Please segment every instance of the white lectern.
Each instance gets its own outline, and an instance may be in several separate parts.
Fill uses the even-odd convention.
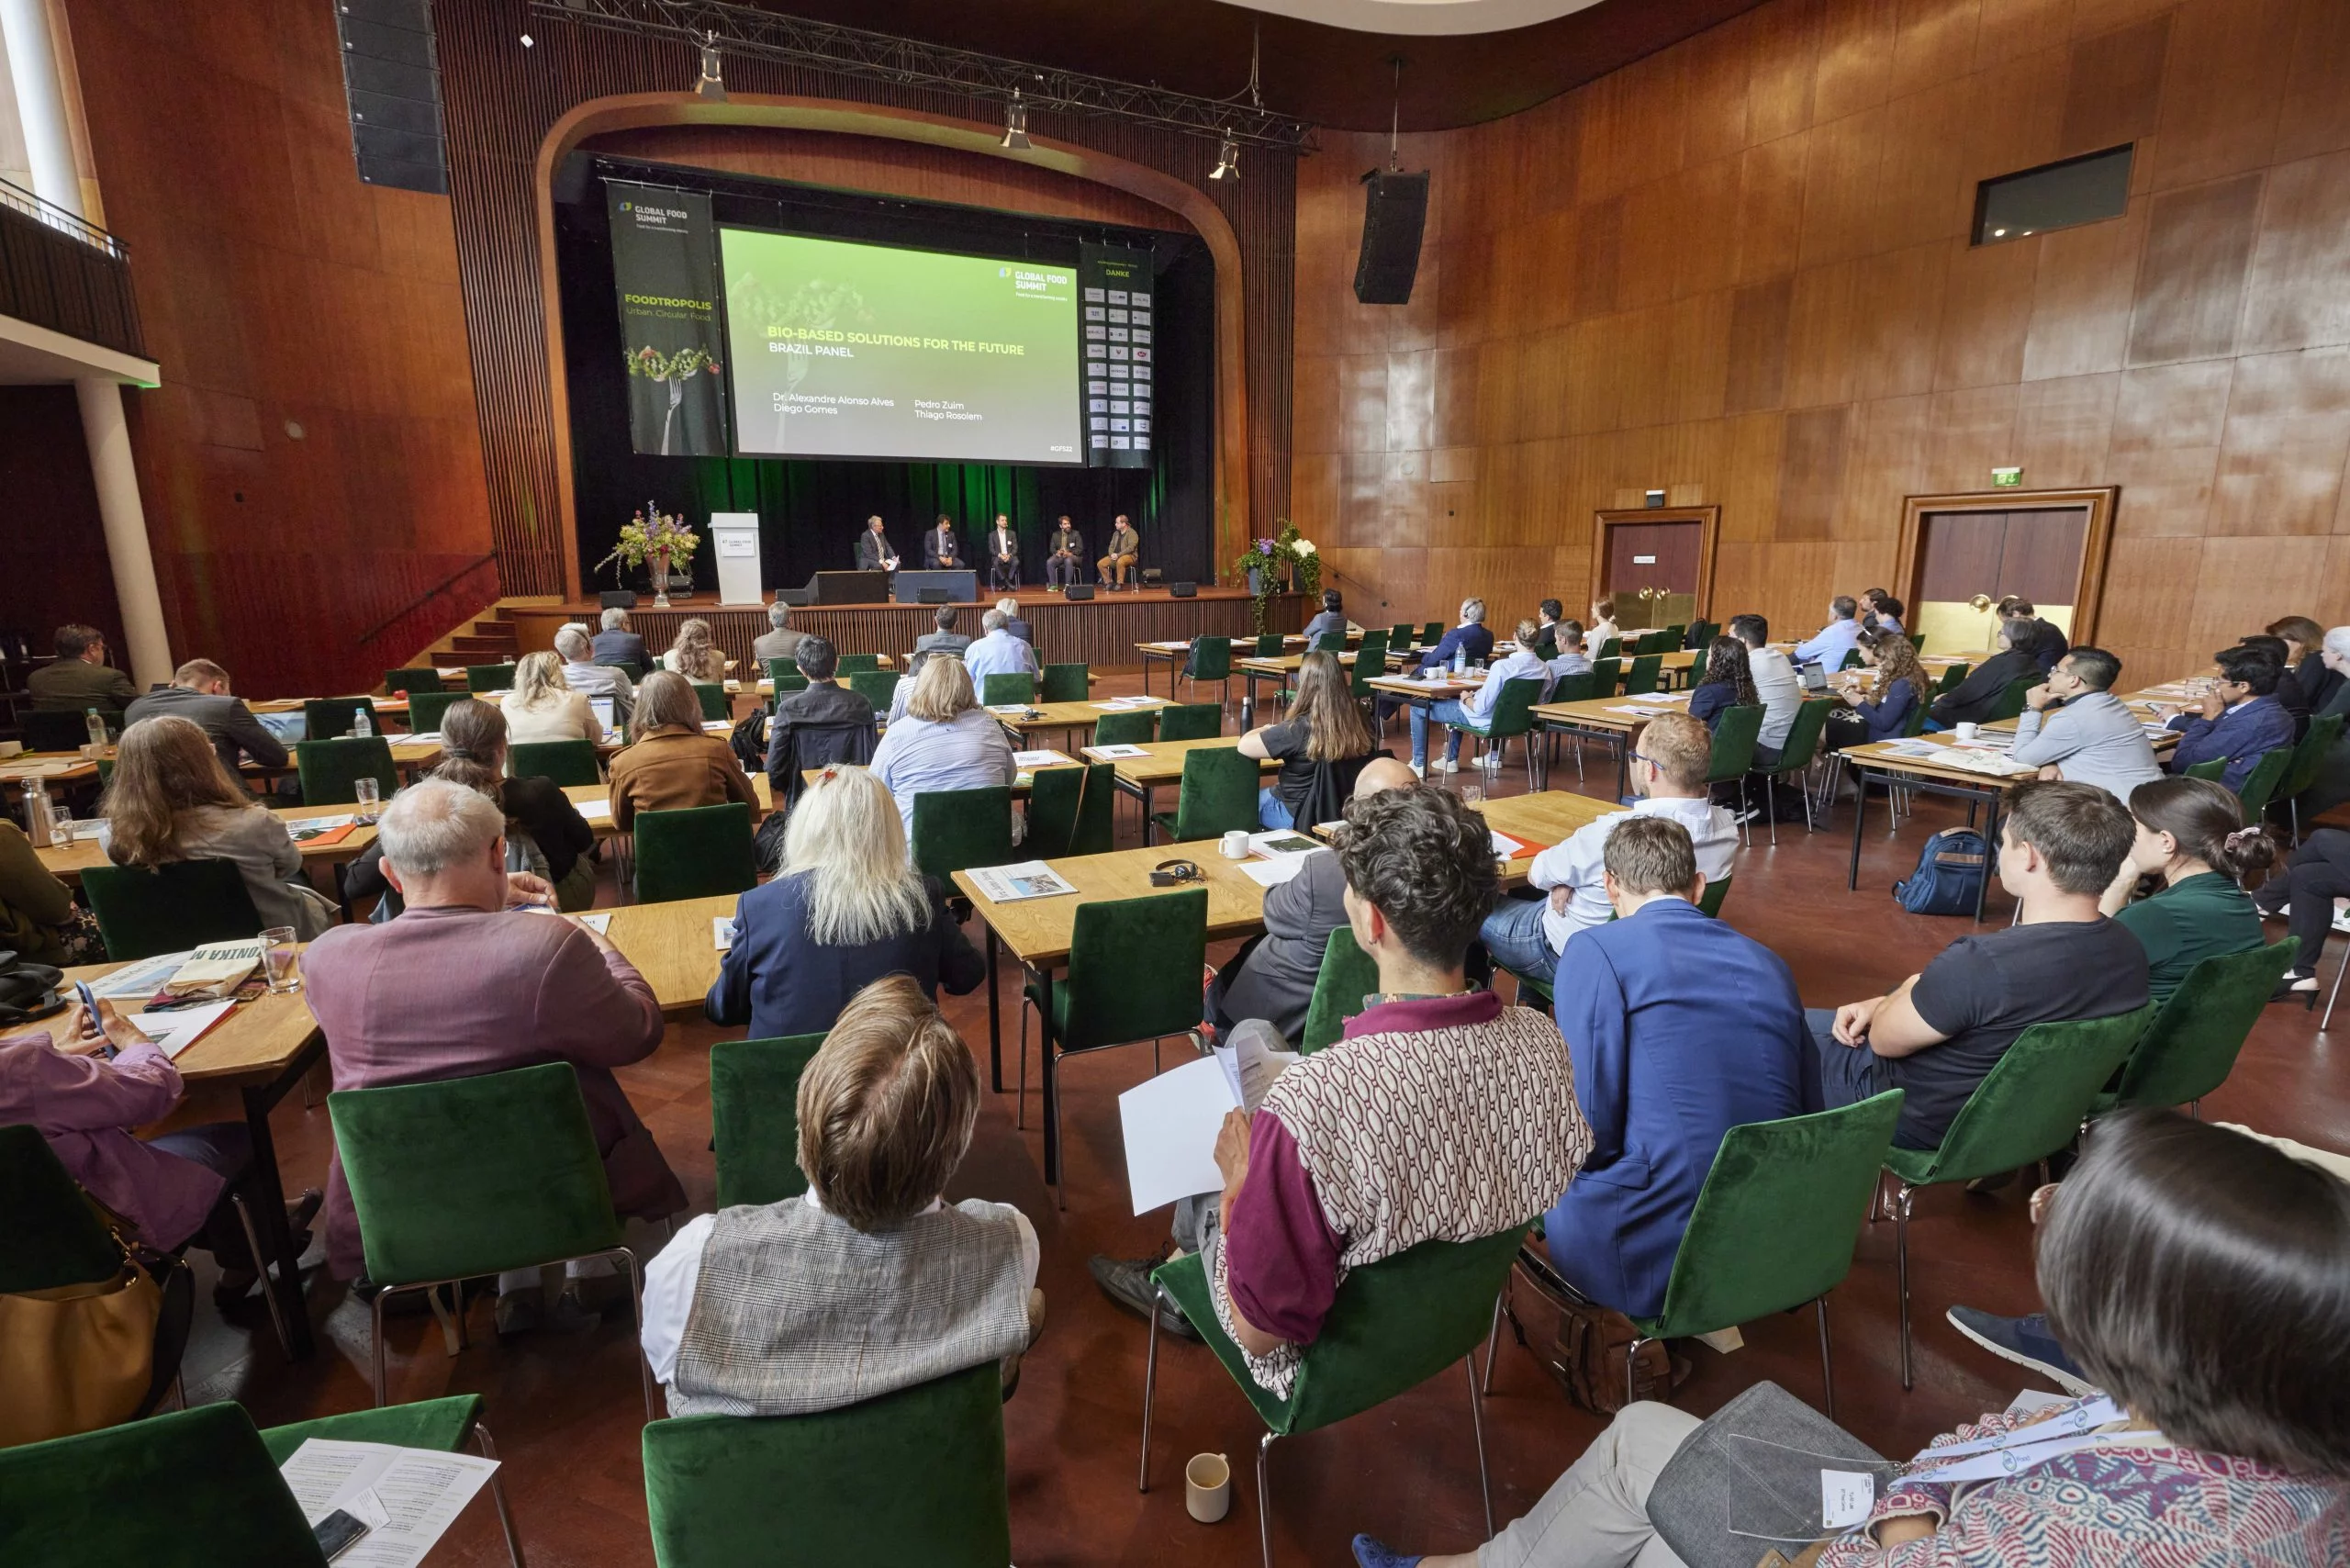
[[[711,513],[710,527],[715,553],[720,603],[729,605],[762,604],[765,600],[759,547],[759,521],[757,513]]]

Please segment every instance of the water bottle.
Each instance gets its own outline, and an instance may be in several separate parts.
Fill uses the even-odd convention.
[[[352,730],[352,735],[357,738],[372,738],[375,734],[374,726],[368,711],[364,708],[355,711]]]
[[[85,725],[88,741],[91,745],[103,748],[109,743],[106,723],[100,712],[94,707],[85,711]]]
[[[51,844],[54,824],[52,802],[45,788],[31,780],[27,780],[24,790],[27,836],[34,846],[46,846]]]
[[[1457,645],[1452,661],[1452,672],[1457,677],[1462,674],[1465,668],[1466,662],[1465,648]]]

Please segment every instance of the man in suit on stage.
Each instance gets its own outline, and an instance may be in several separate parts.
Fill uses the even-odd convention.
[[[1110,588],[1122,581],[1131,588],[1139,551],[1139,536],[1125,514],[1118,514],[1114,521],[1113,532],[1105,555],[1099,560],[1100,586]]]
[[[964,566],[951,520],[946,514],[940,514],[933,530],[925,534],[924,563],[926,569],[954,569]]]
[[[1021,586],[1021,571],[1019,541],[1005,514],[998,514],[987,539],[987,549],[990,568],[990,587],[995,589],[1016,588]]]
[[[1064,513],[1058,520],[1058,525],[1048,539],[1046,570],[1049,588],[1061,588],[1073,585],[1079,580],[1081,570],[1083,546],[1080,532],[1073,526],[1069,517]]]
[[[855,564],[856,570],[895,572],[900,557],[885,537],[883,519],[876,515],[868,518],[866,532],[860,534],[856,542]]]

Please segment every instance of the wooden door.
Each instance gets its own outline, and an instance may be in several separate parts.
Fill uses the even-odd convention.
[[[2089,524],[2087,509],[2077,507],[1930,511],[1920,513],[1916,600],[1908,624],[1927,638],[1933,652],[1961,656],[1996,651],[1997,615],[1986,606],[2011,595],[2031,601],[2039,617],[2072,633]]]
[[[1691,622],[1700,617],[1708,583],[1713,526],[1712,517],[1684,513],[1657,517],[1635,513],[1600,513],[1599,563],[1594,597],[1613,599],[1618,626],[1627,632]]]

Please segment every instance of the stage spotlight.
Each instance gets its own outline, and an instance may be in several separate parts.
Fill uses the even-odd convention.
[[[699,96],[707,100],[721,102],[728,101],[728,95],[722,78],[721,53],[715,40],[715,32],[706,32],[704,43],[700,46],[700,62],[699,75],[692,90]]]
[[[1027,132],[1027,110],[1016,87],[1013,98],[1006,107],[1005,129],[999,146],[1008,150],[1025,151],[1033,147]]]
[[[1208,177],[1212,180],[1237,179],[1239,175],[1238,164],[1239,150],[1238,144],[1227,135],[1221,142],[1218,162]]]

